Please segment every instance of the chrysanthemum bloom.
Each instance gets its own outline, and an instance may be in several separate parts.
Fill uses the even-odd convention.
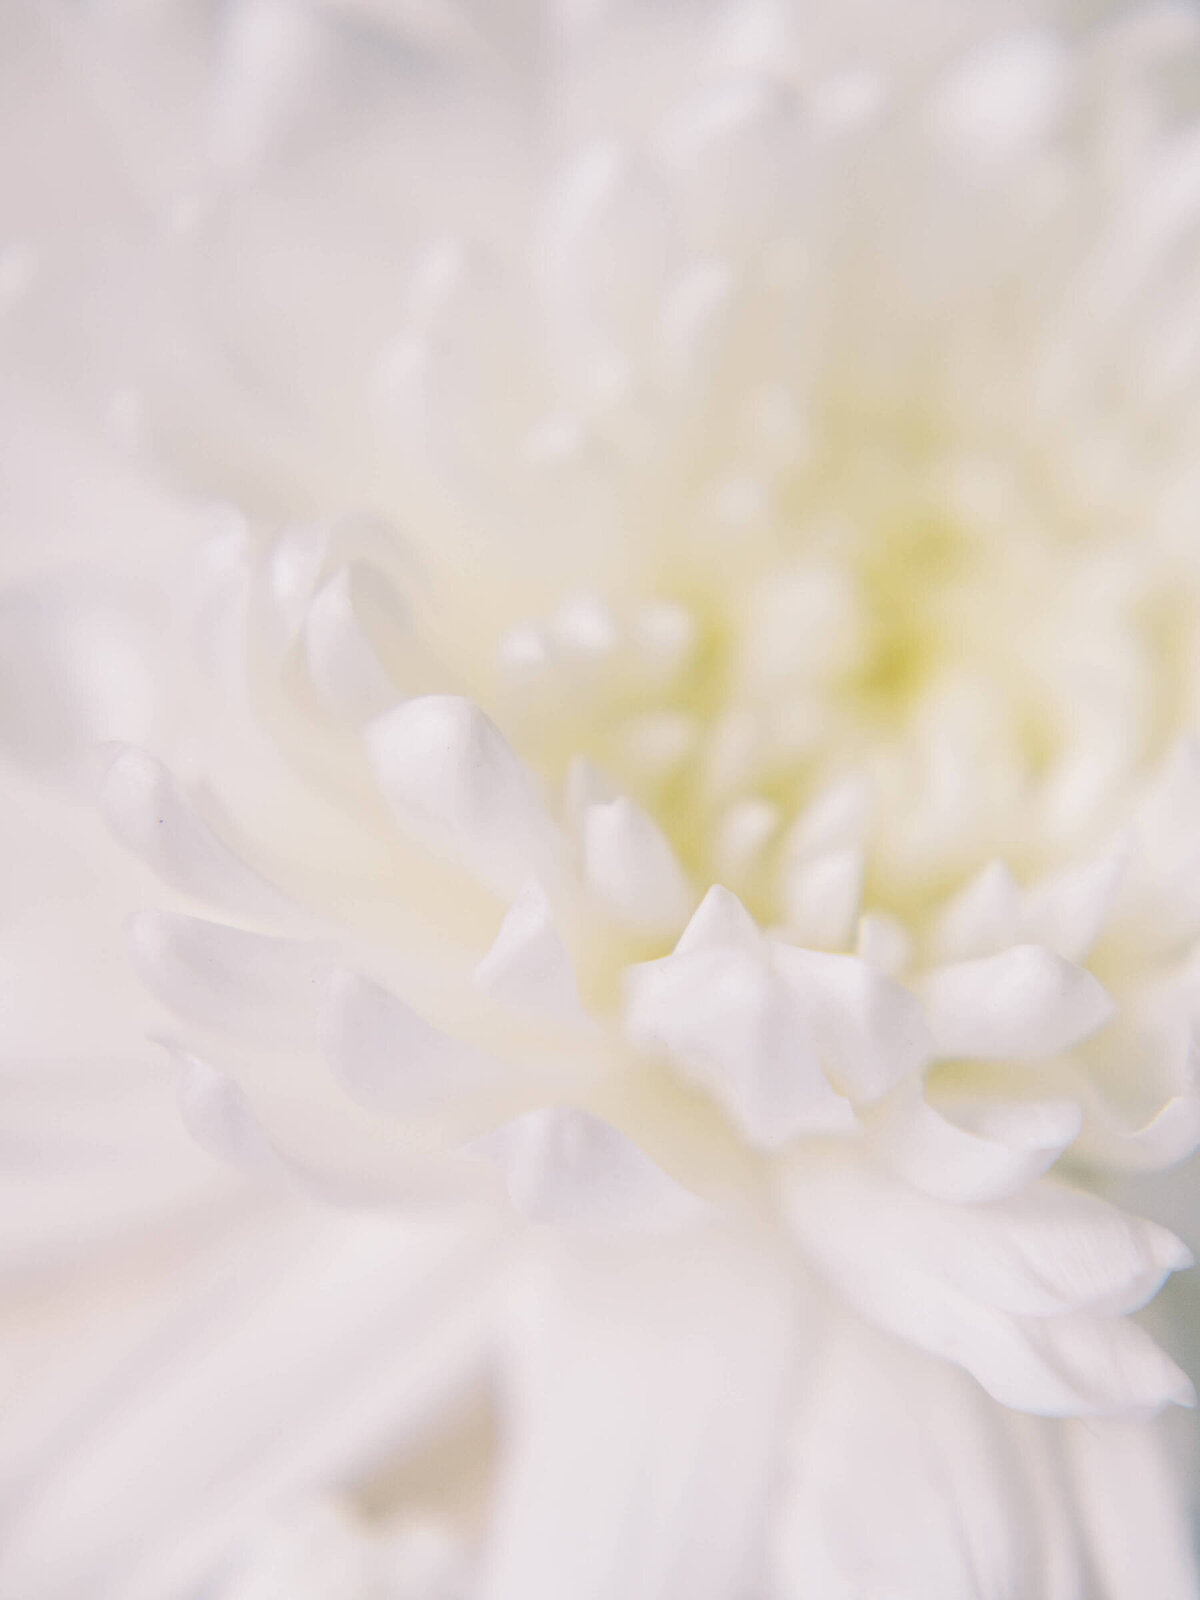
[[[136,497],[60,454],[91,566],[13,582],[0,604],[0,736],[16,762],[85,793],[133,857],[128,951],[179,1079],[185,1128],[245,1184],[129,1125],[151,1092],[131,1070],[121,1105],[78,1070],[24,1069],[26,1160],[71,1107],[90,1158],[61,1139],[29,1261],[52,1286],[65,1239],[140,1261],[127,1328],[116,1314],[39,1439],[17,1448],[3,1595],[391,1600],[1179,1600],[1198,1592],[1180,1477],[1155,1414],[1195,1399],[1189,1380],[1133,1317],[1190,1255],[1173,1233],[1114,1204],[1115,1179],[1180,1163],[1200,1138],[1193,1046],[1200,930],[1199,529],[1200,27],[1189,8],[898,4],[563,5],[513,19],[440,8],[343,16],[262,0],[173,19],[82,18],[67,33],[120,128],[142,138],[142,197],[78,320],[92,332]],[[15,254],[12,295],[39,325],[34,257]],[[188,1282],[150,1271],[188,1221]],[[15,480],[53,477],[62,428]],[[54,1406],[35,1384],[26,1435]]]

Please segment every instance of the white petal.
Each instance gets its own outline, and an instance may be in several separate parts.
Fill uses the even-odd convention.
[[[311,679],[328,710],[356,725],[380,713],[396,700],[398,691],[358,615],[363,585],[373,580],[377,590],[384,583],[380,575],[347,565],[336,570],[316,593],[304,616],[303,635],[305,657]],[[407,621],[392,596],[395,610],[392,627],[402,631]]]
[[[850,1122],[849,1108],[834,1094],[822,1072],[807,1016],[786,985],[760,957],[734,947],[721,945],[634,966],[626,971],[625,1018],[628,1035],[643,1048],[667,1053],[682,1076],[713,1096],[748,1140],[762,1148],[775,1149],[809,1128],[825,1129],[839,1107]]]
[[[872,1134],[872,1146],[890,1170],[930,1196],[959,1203],[998,1199],[1014,1193],[1047,1170],[1078,1135],[1083,1121],[1080,1105],[1072,1100],[1003,1103],[981,1101],[968,1107],[951,1106],[952,1118],[921,1097],[889,1114]]]
[[[720,878],[743,882],[762,864],[764,853],[777,832],[781,813],[777,804],[760,797],[744,797],[733,802],[723,814],[715,830],[712,851],[714,866]]]
[[[328,1104],[281,1092],[268,1083],[253,1082],[253,1101],[240,1085],[253,1079],[245,1059],[223,1055],[218,1062],[164,1040],[180,1071],[180,1105],[185,1125],[203,1151],[247,1175],[280,1180],[299,1195],[327,1209],[380,1211],[458,1202],[486,1193],[476,1166],[448,1150],[446,1136],[431,1145],[427,1138],[397,1139],[390,1128],[358,1120],[348,1102],[334,1095]]]
[[[281,530],[271,541],[262,565],[260,583],[260,615],[264,630],[276,652],[281,652],[301,629],[305,613],[326,564],[334,538],[334,528],[327,522],[292,524]]]
[[[668,839],[651,817],[625,796],[606,803],[589,805],[581,822],[585,883],[613,913],[632,928],[648,933],[673,933],[685,923],[694,903],[694,895]]]
[[[1170,1273],[1192,1266],[1191,1253],[1179,1238],[1157,1224],[1129,1215],[1095,1196],[1043,1180],[1015,1196],[973,1209],[966,1223],[973,1242],[956,1280],[974,1295],[1004,1309],[1027,1315],[1056,1315],[1060,1310],[1083,1309],[1112,1316],[1140,1309],[1155,1294]]]
[[[661,601],[648,604],[639,612],[635,624],[635,641],[641,658],[647,665],[657,682],[668,682],[691,660],[697,645],[699,628],[695,617],[687,607],[677,602]]]
[[[139,975],[160,1000],[184,1019],[269,1048],[312,1048],[315,1042],[317,1003],[333,957],[332,947],[321,944],[272,938],[196,918],[165,912],[140,912],[130,921],[130,953]]]
[[[1043,1586],[1051,1561],[1040,1546],[1042,1504],[1027,1477],[1031,1465],[1016,1444],[1021,1419],[996,1407],[964,1374],[884,1338],[847,1316],[832,1324],[802,1382],[793,1447],[783,1480],[773,1553],[772,1596],[818,1596],[822,1600],[853,1600],[876,1595],[916,1600],[1015,1600],[1016,1595],[1036,1595],[1038,1600],[1082,1600],[1082,1591],[1047,1593]]]
[[[1053,1374],[1065,1373],[1080,1399],[1076,1405],[1051,1414],[1149,1418],[1170,1404],[1192,1409],[1196,1403],[1196,1391],[1187,1376],[1138,1324],[1126,1318],[1078,1316],[1024,1323],[1021,1327],[1031,1348]]]
[[[548,1107],[529,1112],[466,1147],[468,1151],[499,1166],[512,1204],[529,1220],[601,1231],[648,1233],[669,1230],[703,1219],[708,1209],[657,1166],[640,1149],[609,1123],[573,1107]]]
[[[777,942],[772,945],[772,961],[809,1016],[823,1062],[835,1086],[855,1102],[871,1102],[926,1065],[932,1053],[932,1044],[918,1001],[908,990],[856,957],[804,950]]]
[[[1120,1171],[1152,1171],[1171,1166],[1191,1154],[1200,1138],[1200,1045],[1188,1014],[1178,1015],[1174,998],[1170,999],[1165,1017],[1146,1016],[1130,1005],[1104,1037],[1076,1062],[1073,1077],[1084,1106],[1085,1120],[1078,1151],[1085,1160]]]
[[[1064,1306],[1087,1305],[1102,1313],[1112,1305],[1140,1304],[1166,1272],[1184,1263],[1182,1248],[1169,1234],[1075,1193],[1050,1202],[1042,1219],[1040,1197],[1013,1213],[1014,1201],[975,1207],[941,1206],[842,1158],[840,1164],[811,1162],[787,1175],[782,1192],[788,1217],[810,1260],[866,1319],[936,1355],[966,1367],[1002,1403],[1048,1416],[1143,1414],[1173,1403],[1192,1404],[1192,1389],[1185,1376],[1136,1324],[1103,1314],[1054,1315]]]
[[[1103,928],[1125,871],[1127,852],[1119,848],[1081,867],[1057,875],[1035,886],[1026,896],[1025,921],[1031,937],[1068,960],[1078,962],[1084,961]]]
[[[912,940],[903,923],[896,918],[883,913],[869,913],[860,918],[855,952],[859,958],[889,977],[900,978],[908,968],[912,959]]]
[[[1004,862],[996,861],[984,867],[948,905],[939,920],[936,932],[938,954],[945,960],[966,960],[994,954],[1018,942],[1021,930],[1021,896],[1019,886]]]
[[[182,1050],[172,1049],[172,1054],[180,1075],[179,1099],[184,1124],[200,1146],[221,1161],[250,1174],[270,1174],[280,1170],[275,1154],[240,1088],[206,1062]]]
[[[178,1125],[164,1129],[156,1148],[55,1152],[10,1152],[0,1175],[0,1277],[10,1310],[26,1296],[33,1277],[96,1273],[88,1281],[97,1285],[146,1238],[178,1229],[182,1237],[194,1229],[200,1232],[237,1200],[232,1175],[219,1171],[191,1145]]]
[[[778,220],[780,207],[791,200],[796,129],[795,106],[782,82],[765,75],[757,80],[720,78],[667,120],[660,142],[661,158],[672,176],[674,197],[694,249],[725,254],[753,252]]]
[[[1106,990],[1092,974],[1039,945],[1020,945],[997,955],[936,969],[926,984],[926,1010],[941,1055],[989,1059],[1050,1057],[1079,1043],[1101,1028],[1113,1014],[1114,1005]]]
[[[516,1007],[576,1021],[584,1015],[571,956],[556,929],[549,900],[536,880],[529,880],[506,915],[494,943],[475,970],[474,979],[484,989]]]
[[[753,954],[765,952],[764,938],[754,919],[736,895],[719,884],[711,887],[692,916],[676,944],[674,954],[683,955],[699,949],[725,946],[742,949]]]
[[[726,262],[719,260],[702,260],[684,273],[666,298],[662,314],[660,366],[666,384],[679,389],[695,383],[698,375],[713,357],[726,323],[737,286],[737,279]]]
[[[872,795],[864,779],[852,776],[834,782],[816,796],[798,819],[789,836],[788,849],[805,856],[833,849],[861,845],[871,819]]]
[[[573,831],[578,835],[582,830],[584,817],[593,805],[611,802],[618,797],[618,789],[587,757],[575,756],[568,765],[563,790],[564,812]]]
[[[501,1403],[510,1425],[477,1600],[727,1600],[752,1566],[761,1533],[782,1385],[794,1354],[795,1336],[785,1285],[744,1241],[699,1234],[686,1251],[669,1241],[617,1252],[572,1241],[571,1251],[555,1253],[517,1299],[501,1380]]]
[[[514,895],[531,872],[554,886],[561,871],[561,839],[544,807],[536,778],[511,749],[496,726],[474,702],[454,695],[428,695],[405,701],[367,726],[364,739],[376,778],[400,823],[423,841],[470,869],[499,894]]]
[[[551,619],[550,631],[564,658],[586,661],[602,660],[613,653],[621,641],[618,625],[609,606],[600,597],[585,593],[567,600],[557,608]]]
[[[967,58],[940,88],[933,103],[934,119],[940,132],[968,157],[991,162],[1019,157],[1047,135],[1063,109],[1070,80],[1070,59],[1062,42],[1051,31],[1031,28],[989,41]]]
[[[498,1062],[433,1027],[390,991],[355,972],[340,967],[331,973],[318,1019],[321,1047],[341,1083],[358,1102],[370,1109],[401,1116],[434,1110],[460,1095],[494,1083],[503,1072]]]
[[[557,179],[546,200],[536,262],[545,279],[549,299],[554,308],[590,326],[594,337],[627,335],[659,296],[671,255],[671,212],[649,169],[640,170],[614,140],[602,139],[587,146]]]
[[[1084,1538],[1103,1600],[1191,1600],[1200,1590],[1192,1526],[1182,1495],[1178,1472],[1160,1425],[1100,1422],[1074,1425],[1063,1430],[1063,1443]]]
[[[941,1202],[906,1189],[863,1166],[811,1177],[817,1193],[843,1206],[848,1226],[863,1229],[860,1246],[869,1252],[890,1248],[913,1267],[981,1302],[1018,1316],[1047,1317],[1084,1310],[1113,1315],[1139,1309],[1155,1294],[1168,1274],[1191,1264],[1191,1255],[1180,1240],[1159,1225],[1128,1215],[1095,1196],[1043,1179],[1017,1195],[966,1207]]]
[[[49,1600],[160,1600],[204,1592],[208,1576],[237,1539],[281,1499],[361,1475],[382,1457],[401,1458],[479,1373],[490,1289],[489,1241],[457,1224],[367,1219],[305,1220],[276,1214],[259,1219],[192,1283],[186,1300],[171,1304],[59,1435],[48,1443],[43,1470],[19,1486],[0,1558],[0,1592]]]
[[[1200,1143],[1200,1088],[1194,1085],[1167,1101],[1156,1115],[1140,1128],[1130,1129],[1120,1126],[1112,1112],[1093,1097],[1087,1101],[1087,1118],[1079,1142],[1080,1153],[1089,1161],[1119,1171],[1136,1172],[1159,1171],[1175,1165],[1191,1155]]]
[[[99,803],[109,825],[120,840],[143,859],[167,884],[227,909],[274,915],[292,909],[290,902],[219,840],[186,796],[174,775],[147,751],[127,747],[114,755],[103,781]]]
[[[865,863],[862,850],[853,847],[826,852],[796,866],[785,875],[783,888],[784,918],[790,933],[801,943],[822,948],[839,948],[850,944],[857,920],[863,885]]]
[[[339,1503],[312,1497],[272,1513],[237,1550],[232,1566],[223,1571],[219,1586],[211,1592],[211,1600],[264,1600],[273,1593],[287,1595],[297,1600],[359,1600],[374,1588],[374,1549],[364,1524]]]
[[[151,632],[135,595],[121,591],[104,576],[94,575],[71,582],[27,584],[0,592],[0,749],[40,775],[76,781],[85,775],[88,750],[96,743],[123,741],[141,743],[151,736],[160,691],[150,657]]]

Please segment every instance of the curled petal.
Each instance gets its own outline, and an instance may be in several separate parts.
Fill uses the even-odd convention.
[[[318,1025],[322,1048],[337,1076],[356,1101],[371,1109],[398,1115],[415,1114],[436,1109],[460,1095],[495,1082],[502,1070],[498,1062],[441,1032],[385,988],[346,968],[332,971]]]
[[[736,895],[721,885],[712,885],[692,916],[676,944],[675,954],[682,955],[704,948],[729,947],[742,949],[752,953],[760,953],[765,950],[764,938],[756,922]]]
[[[429,695],[407,700],[369,724],[365,732],[367,751],[380,787],[402,826],[469,869],[498,893],[515,894],[531,872],[551,884],[558,883],[561,867],[561,836],[544,808],[536,777],[515,754],[493,722],[471,701],[454,695]]]
[[[741,949],[727,946],[696,949],[630,968],[626,975],[625,1017],[628,1034],[644,1048],[666,1051],[682,1075],[704,1088],[718,1101],[748,1140],[762,1148],[775,1149],[806,1130],[853,1123],[849,1106],[833,1091],[824,1075],[807,1015],[785,982],[762,960]]]
[[[1009,868],[1003,862],[994,861],[983,868],[955,897],[940,915],[937,930],[937,947],[945,959],[960,960],[991,955],[1012,945],[1019,937],[1021,925],[1021,896],[1019,887]]]
[[[846,1233],[847,1247],[870,1259],[890,1250],[912,1268],[999,1309],[1023,1317],[1053,1317],[1076,1311],[1118,1314],[1138,1309],[1152,1297],[1169,1273],[1191,1265],[1191,1254],[1178,1238],[1157,1224],[1131,1216],[1098,1197],[1043,1179],[1016,1196],[966,1207],[945,1204],[910,1190],[847,1158],[839,1167],[818,1165],[794,1177],[793,1194],[807,1194],[822,1225],[832,1212]]]
[[[584,1015],[573,965],[566,946],[555,928],[549,900],[536,880],[529,880],[506,915],[494,943],[474,971],[476,984],[516,1007],[576,1021]]]
[[[585,881],[602,902],[626,924],[645,933],[674,932],[685,922],[694,902],[691,887],[666,836],[648,814],[624,796],[609,802],[590,805],[581,820]]]
[[[200,1058],[181,1050],[172,1050],[179,1075],[179,1101],[184,1124],[201,1148],[227,1164],[252,1175],[270,1174],[281,1170],[281,1163],[239,1086]]]
[[[1069,961],[1083,962],[1100,934],[1118,893],[1126,868],[1127,850],[1123,847],[1110,851],[1097,859],[1037,884],[1026,896],[1025,923],[1032,937]]]
[[[654,1233],[700,1220],[708,1213],[704,1204],[679,1185],[621,1133],[605,1121],[572,1107],[551,1107],[529,1112],[469,1145],[468,1151],[500,1167],[512,1205],[530,1220],[604,1231]]]
[[[796,1354],[797,1330],[784,1274],[717,1230],[700,1229],[681,1251],[675,1238],[617,1251],[573,1238],[568,1253],[551,1248],[515,1293],[499,1370],[500,1396],[509,1424],[478,1600],[669,1600],[729,1600],[758,1548],[784,1386]]]
[[[329,711],[354,723],[360,723],[384,711],[396,698],[397,689],[359,614],[364,600],[360,592],[367,585],[383,589],[383,579],[365,568],[346,565],[334,572],[315,595],[304,617],[303,636],[305,659],[315,687]],[[394,629],[403,629],[406,620],[397,608],[397,615],[389,621]]]
[[[59,1433],[53,1472],[28,1472],[18,1486],[0,1560],[0,1592],[30,1596],[93,1595],[108,1600],[155,1600],[210,1590],[212,1577],[248,1523],[320,1482],[343,1481],[385,1452],[419,1440],[481,1368],[493,1288],[488,1237],[440,1220],[329,1215],[300,1228],[293,1213],[244,1222],[219,1272],[208,1263],[171,1284],[170,1300],[130,1344],[127,1361],[83,1395],[77,1413]],[[163,1449],[164,1439],[188,1439],[188,1449]],[[136,1484],[139,1492],[113,1495],[113,1484]]]
[[[127,747],[115,753],[103,781],[100,804],[107,821],[118,838],[145,861],[168,885],[229,910],[265,915],[285,913],[293,908],[284,895],[262,878],[217,837],[187,797],[177,779],[161,762],[143,750]]]
[[[333,959],[332,947],[317,943],[273,938],[176,913],[148,911],[131,918],[129,933],[131,956],[139,975],[160,1000],[183,1019],[268,1048],[313,1048],[318,1002]]]
[[[1032,1423],[994,1405],[964,1373],[898,1345],[848,1317],[832,1325],[801,1388],[794,1437],[785,1469],[774,1546],[775,1593],[820,1596],[822,1600],[855,1600],[866,1594],[914,1596],[924,1600],[1010,1600],[1018,1594],[1035,1594],[1042,1600],[1080,1600],[1082,1578],[1065,1495]],[[1050,1572],[1059,1566],[1075,1586],[1048,1587]]]
[[[1188,1253],[1172,1235],[1090,1197],[1042,1183],[1027,1198],[965,1208],[940,1205],[846,1161],[795,1167],[783,1183],[786,1214],[810,1259],[869,1321],[969,1370],[1000,1402],[1044,1415],[1142,1414],[1172,1402],[1190,1405],[1194,1398],[1187,1378],[1137,1325],[1111,1313],[1143,1305],[1168,1273],[1189,1263]]]
[[[790,931],[802,942],[824,948],[837,948],[851,943],[858,917],[863,887],[865,860],[862,850],[854,846],[825,852],[798,864],[786,874],[783,886],[785,920]]]
[[[63,582],[13,586],[0,595],[0,750],[40,775],[74,781],[84,776],[89,748],[98,743],[127,740],[140,742],[151,735],[159,696],[150,657],[149,629],[136,599],[98,576],[71,584]]]
[[[335,1209],[356,1210],[420,1209],[432,1203],[461,1202],[483,1192],[477,1169],[461,1157],[361,1135],[349,1116],[303,1108],[298,1116],[275,1095],[248,1095],[236,1078],[246,1075],[246,1063],[235,1058],[216,1063],[179,1046],[168,1046],[179,1072],[179,1101],[185,1127],[203,1151],[247,1176],[279,1180],[307,1199]]]
[[[1160,1427],[1118,1422],[1096,1422],[1064,1428],[1063,1451],[1088,1555],[1106,1600],[1138,1600],[1145,1594],[1160,1600],[1191,1600],[1200,1587],[1188,1512],[1183,1502],[1177,1468]]]
[[[1200,1142],[1200,1051],[1189,1026],[1164,1030],[1130,1028],[1124,1035],[1116,1029],[1111,1050],[1096,1063],[1089,1062],[1077,1075],[1085,1117],[1077,1151],[1086,1161],[1118,1171],[1133,1172],[1158,1171],[1178,1163],[1192,1153]],[[1157,1089],[1157,1108],[1147,1117],[1143,1106],[1140,1116],[1122,1108],[1121,1089],[1133,1081],[1142,1093],[1152,1085]]]
[[[897,1108],[872,1133],[872,1146],[891,1171],[932,1197],[963,1204],[998,1199],[1015,1193],[1048,1169],[1079,1134],[1083,1118],[1077,1101],[978,1102],[968,1107],[956,1106],[953,1120],[923,1098]]]
[[[1112,1017],[1115,1007],[1106,990],[1091,973],[1038,945],[1020,945],[995,955],[936,969],[926,984],[926,1011],[941,1055],[987,1059],[1049,1057],[1077,1045],[1101,1028]]]
[[[835,1086],[857,1104],[874,1102],[907,1077],[922,1070],[932,1056],[932,1043],[918,1000],[907,989],[857,957],[798,949],[784,944],[773,945],[772,962],[809,1017],[821,1056]]]

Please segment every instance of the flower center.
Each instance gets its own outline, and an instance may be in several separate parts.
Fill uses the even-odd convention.
[[[718,881],[736,892],[763,923],[785,925],[800,941],[831,949],[851,945],[863,897],[918,929],[949,891],[990,858],[1003,857],[1019,872],[1041,872],[1079,844],[1081,817],[1100,833],[1123,784],[1161,752],[1186,673],[1187,647],[1186,598],[1147,584],[1128,542],[1047,531],[1049,512],[1031,505],[1010,470],[962,454],[923,464],[884,461],[861,454],[827,464],[785,528],[739,523],[754,495],[727,493],[721,539],[692,541],[685,561],[662,560],[648,601],[607,601],[585,591],[542,618],[510,628],[501,641],[498,720],[534,767],[568,792],[629,793],[655,818],[698,888]]]

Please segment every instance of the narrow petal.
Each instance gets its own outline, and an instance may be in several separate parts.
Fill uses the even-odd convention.
[[[1134,1172],[1160,1171],[1177,1164],[1192,1154],[1200,1143],[1200,1087],[1190,1086],[1168,1100],[1151,1120],[1138,1128],[1123,1127],[1113,1112],[1093,1096],[1087,1102],[1087,1117],[1079,1143],[1080,1152],[1090,1161],[1117,1171]]]
[[[937,947],[944,960],[963,960],[992,955],[1014,944],[1021,933],[1021,898],[1019,886],[1004,862],[996,861],[984,867],[947,906],[939,918],[936,934]]]
[[[926,984],[926,1011],[941,1054],[985,1059],[1050,1057],[1083,1041],[1104,1025],[1115,1011],[1107,991],[1091,973],[1038,945],[1020,945],[996,955],[936,969]]]
[[[953,1107],[953,1119],[921,1097],[891,1111],[872,1133],[872,1146],[890,1170],[930,1196],[960,1204],[999,1199],[1023,1189],[1028,1182],[1044,1173],[1076,1138],[1082,1125],[1082,1112],[1076,1100],[1002,1103],[987,1102]]]
[[[1099,1166],[1126,1172],[1157,1171],[1172,1166],[1192,1154],[1200,1140],[1200,1047],[1189,1023],[1160,1029],[1139,1027],[1131,1016],[1128,1028],[1114,1027],[1112,1045],[1097,1061],[1087,1060],[1077,1074],[1086,1118],[1079,1142],[1080,1155]],[[1131,1086],[1136,1086],[1139,1109],[1130,1108],[1126,1096]],[[1152,1115],[1145,1116],[1148,1093],[1151,1107],[1158,1100]]]
[[[500,1063],[432,1026],[390,991],[347,968],[337,968],[331,973],[317,1024],[322,1047],[335,1074],[354,1099],[369,1109],[401,1116],[434,1110],[460,1095],[494,1083],[502,1071]]]
[[[129,936],[132,959],[140,976],[161,1001],[183,1019],[268,1048],[311,1048],[315,1045],[317,1004],[333,959],[333,948],[317,943],[277,939],[174,913],[145,911],[131,919]]]
[[[360,1122],[344,1099],[324,1108],[256,1086],[256,1092],[248,1093],[237,1079],[248,1074],[244,1060],[224,1056],[215,1061],[177,1045],[168,1046],[179,1073],[179,1102],[184,1124],[202,1150],[245,1175],[273,1180],[276,1191],[284,1186],[324,1207],[352,1210],[428,1209],[432,1204],[464,1202],[484,1191],[474,1164],[426,1139],[397,1140],[384,1125]]]
[[[507,1424],[503,1464],[477,1600],[729,1600],[744,1577],[761,1533],[780,1399],[796,1338],[784,1279],[741,1240],[701,1232],[686,1252],[668,1242],[619,1253],[573,1243],[569,1253],[554,1252],[529,1276],[517,1300],[500,1381]]]
[[[1064,1428],[1064,1451],[1096,1581],[1095,1600],[1191,1600],[1200,1590],[1191,1520],[1182,1501],[1178,1471],[1171,1459],[1161,1425],[1098,1422]]]
[[[846,1157],[836,1163],[811,1161],[789,1174],[782,1192],[787,1215],[810,1260],[867,1320],[971,1371],[995,1398],[1016,1408],[1054,1416],[1150,1413],[1168,1403],[1192,1404],[1191,1386],[1173,1362],[1133,1323],[1108,1314],[1113,1306],[1143,1302],[1166,1272],[1185,1263],[1185,1253],[1172,1235],[1083,1195],[1050,1199],[1044,1220],[1036,1203],[1013,1215],[1012,1202],[970,1208],[942,1206],[853,1165]],[[1087,1314],[1056,1314],[1078,1305],[1092,1308]]]
[[[1120,847],[1083,866],[1057,875],[1035,886],[1026,896],[1025,922],[1031,936],[1067,960],[1083,962],[1101,933],[1124,876],[1128,851]]]
[[[180,1077],[179,1099],[184,1124],[201,1148],[237,1169],[253,1175],[270,1174],[280,1170],[276,1156],[240,1088],[198,1056],[174,1049],[173,1054]]]
[[[725,946],[743,949],[751,953],[759,953],[765,949],[763,936],[756,922],[736,895],[720,885],[713,885],[693,914],[676,945],[675,954],[686,954],[698,949]]]
[[[494,943],[475,970],[474,980],[484,989],[516,1007],[570,1020],[580,1019],[584,1014],[570,953],[555,927],[550,902],[537,880],[529,880],[506,915]]]
[[[789,931],[799,942],[825,949],[837,949],[850,944],[856,927],[862,894],[865,864],[862,850],[855,846],[825,852],[796,866],[786,874],[783,885],[784,919]]]
[[[871,1103],[926,1065],[932,1053],[932,1044],[918,1000],[907,989],[857,957],[798,949],[782,943],[773,944],[772,961],[810,1018],[819,1050],[834,1085],[856,1103]]]
[[[907,1349],[845,1316],[833,1322],[803,1383],[777,1516],[772,1565],[772,1596],[812,1595],[824,1600],[859,1600],[862,1596],[893,1595],[920,1600],[1012,1600],[1020,1594],[1039,1600],[1082,1600],[1082,1590],[1046,1597],[1042,1584],[1050,1564],[1040,1545],[1042,1507],[1028,1482],[1029,1466],[1017,1442],[1017,1418],[998,1409],[961,1371]]]
[[[669,841],[649,815],[624,796],[611,802],[589,805],[582,819],[582,838],[585,882],[609,910],[632,928],[649,933],[674,933],[683,926],[694,904],[694,895]]]
[[[823,1215],[825,1206],[836,1212],[850,1247],[867,1259],[886,1253],[983,1303],[1018,1316],[1049,1317],[1085,1310],[1114,1315],[1141,1308],[1170,1273],[1191,1265],[1191,1254],[1178,1238],[1159,1225],[1130,1215],[1100,1198],[1045,1179],[1030,1185],[1019,1195],[969,1206],[946,1204],[906,1188],[848,1157],[839,1162],[813,1163],[797,1180],[799,1192],[808,1194],[814,1215]]]
[[[509,746],[496,726],[474,702],[453,695],[429,695],[407,700],[369,724],[365,731],[367,749],[378,784],[402,826],[468,869],[500,894],[515,895],[531,872],[553,886],[559,881],[562,864],[561,838],[544,807],[536,778]]]
[[[548,1107],[529,1112],[469,1145],[468,1151],[499,1166],[513,1207],[531,1220],[594,1230],[645,1233],[668,1231],[701,1219],[708,1209],[666,1174],[635,1145],[609,1123],[572,1107]]]
[[[704,1088],[721,1105],[749,1141],[763,1148],[776,1149],[809,1127],[825,1127],[839,1104],[852,1122],[848,1106],[834,1093],[823,1073],[808,1018],[785,983],[761,959],[741,949],[721,945],[634,966],[626,972],[625,1018],[628,1035],[643,1048],[667,1053],[682,1076]]]
[[[114,755],[103,781],[100,798],[102,812],[116,836],[171,886],[226,910],[276,916],[295,909],[285,896],[254,871],[217,837],[184,792],[177,779],[161,762],[143,750],[125,746]]]
[[[371,582],[377,591],[385,588],[382,576],[362,568],[346,565],[334,572],[316,593],[304,617],[303,634],[305,658],[312,682],[328,711],[357,725],[379,714],[396,701],[398,690],[360,618],[361,588]],[[391,627],[400,632],[407,622],[393,597],[386,596],[396,608]]]
[[[138,1348],[126,1354],[45,1450],[44,1470],[25,1481],[9,1513],[0,1559],[0,1592],[41,1600],[183,1600],[201,1591],[206,1575],[237,1538],[283,1498],[359,1474],[382,1458],[400,1458],[479,1370],[491,1282],[491,1239],[459,1224],[345,1219],[300,1222],[294,1215],[261,1219],[193,1284],[184,1304],[168,1306]]]
[[[90,748],[97,743],[125,740],[141,742],[152,734],[159,696],[150,654],[151,630],[142,612],[143,598],[120,588],[108,578],[94,573],[66,581],[22,584],[0,592],[0,750],[39,775],[72,781],[82,777]]]

